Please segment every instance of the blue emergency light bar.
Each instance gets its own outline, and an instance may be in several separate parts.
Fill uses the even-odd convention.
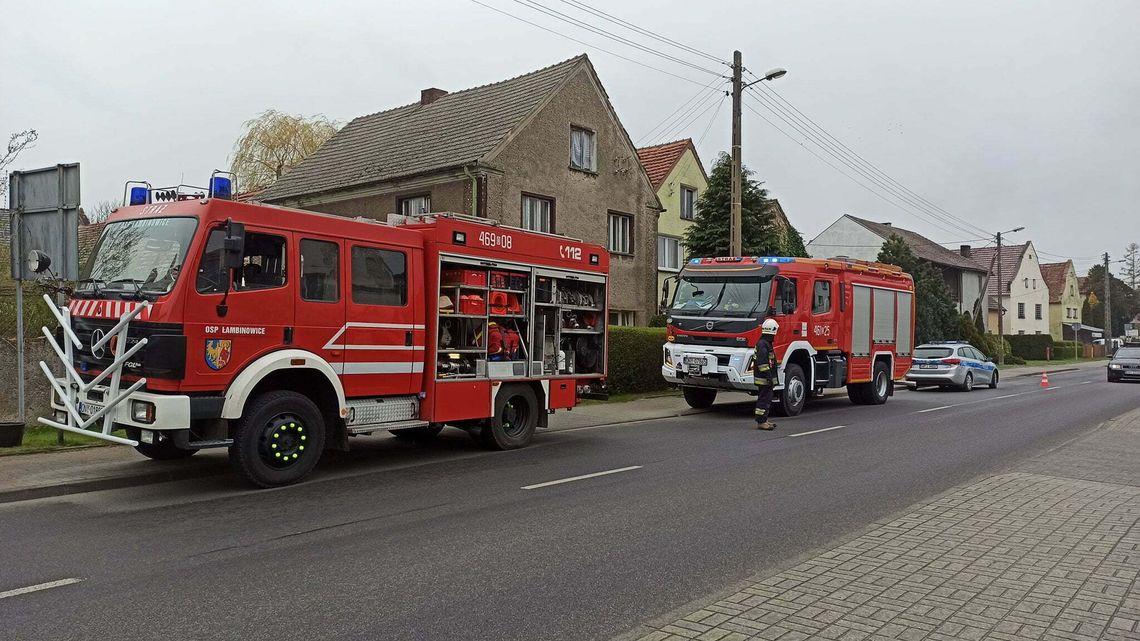
[[[129,205],[131,206],[147,204],[149,191],[147,187],[139,186],[135,187],[131,187],[130,190]]]
[[[232,199],[232,179],[223,176],[215,175],[211,177],[209,188],[209,197],[229,200]]]

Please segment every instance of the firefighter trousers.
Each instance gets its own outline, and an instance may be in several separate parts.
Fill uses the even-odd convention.
[[[755,421],[758,423],[763,423],[768,421],[770,413],[770,408],[773,398],[773,385],[769,384],[757,384],[757,395],[755,409]]]

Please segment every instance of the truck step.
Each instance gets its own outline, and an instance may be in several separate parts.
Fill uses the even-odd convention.
[[[392,422],[356,425],[348,426],[347,430],[350,435],[355,435],[368,434],[373,432],[422,427],[428,426],[430,422],[417,420],[406,420]]]
[[[348,409],[347,424],[350,429],[359,426],[371,426],[377,424],[416,420],[419,416],[419,400],[417,396],[401,396],[399,397],[383,397],[360,399],[350,399],[346,403]],[[373,427],[369,430],[378,429]]]

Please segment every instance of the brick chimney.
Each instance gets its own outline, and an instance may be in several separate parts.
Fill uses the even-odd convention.
[[[449,93],[445,90],[433,87],[422,90],[421,93],[420,104],[425,106],[430,104]]]
[[[971,257],[972,249],[971,245],[960,245],[960,253],[963,257],[967,257],[967,258]]]

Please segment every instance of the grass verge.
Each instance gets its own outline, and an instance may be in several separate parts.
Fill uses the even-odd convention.
[[[49,427],[41,426],[29,426],[25,430],[21,445],[17,447],[5,448],[0,448],[0,457],[5,456],[46,452],[80,448],[110,445],[110,443],[103,440],[65,432],[63,445],[58,445],[58,437],[59,431]]]
[[[1024,367],[1042,367],[1049,368],[1064,365],[1082,364],[1096,362],[1103,362],[1107,363],[1107,359],[1103,358],[1093,358],[1089,359],[1083,358],[1078,359],[1070,358],[1067,359],[1060,358],[1049,360],[1026,360]]]

